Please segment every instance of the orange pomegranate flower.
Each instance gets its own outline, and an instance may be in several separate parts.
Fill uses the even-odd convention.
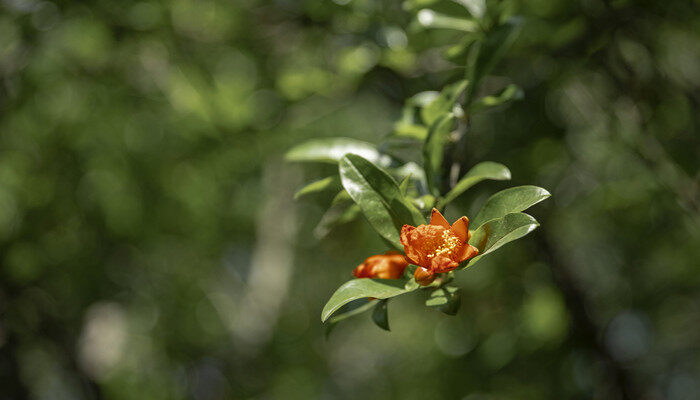
[[[416,281],[422,285],[427,285],[433,281],[436,273],[441,273],[453,270],[461,263],[477,255],[479,249],[467,243],[470,237],[469,228],[469,221],[467,217],[463,216],[451,225],[446,220],[438,210],[433,208],[429,225],[421,225],[417,227],[406,225],[402,227],[400,240],[404,247],[406,255],[410,262],[418,266],[414,274]]]
[[[354,269],[353,273],[355,277],[360,278],[398,279],[403,275],[404,271],[408,265],[408,262],[402,254],[393,251],[389,251],[384,254],[376,255],[369,257],[361,264]]]

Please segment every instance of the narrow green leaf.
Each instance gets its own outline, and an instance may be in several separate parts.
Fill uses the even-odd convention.
[[[470,13],[470,14],[476,18],[482,18],[486,11],[486,7],[485,0],[454,0],[455,2],[460,4],[464,6]]]
[[[347,223],[358,217],[361,213],[360,207],[351,202],[341,202],[330,205],[332,206],[323,214],[320,222],[314,229],[313,233],[315,238],[320,239],[324,238],[331,231],[333,227]],[[344,191],[340,193],[345,193]]]
[[[388,299],[383,299],[378,302],[373,311],[372,315],[372,319],[375,324],[386,331],[390,331],[388,317]]]
[[[501,164],[493,162],[482,162],[471,168],[460,180],[451,191],[447,193],[442,201],[440,202],[439,207],[441,208],[454,200],[460,195],[473,186],[482,181],[487,179],[494,180],[508,180],[511,178],[511,174],[508,168]]]
[[[343,189],[341,189],[332,200],[331,202],[331,206],[342,203],[346,202],[350,202],[353,200],[352,199],[347,192]]]
[[[483,77],[489,74],[494,67],[511,46],[517,37],[521,26],[521,20],[516,18],[511,18],[481,39],[478,40],[470,46],[467,59],[467,77],[471,83],[467,91],[465,104],[469,105]]]
[[[451,315],[456,315],[461,305],[461,292],[460,288],[452,286],[444,286],[433,291],[425,304],[430,307],[434,307],[446,314]]]
[[[422,125],[401,121],[394,125],[394,129],[393,134],[395,136],[409,138],[418,140],[423,141],[427,136],[428,132],[428,128]]]
[[[360,155],[374,163],[383,166],[387,166],[391,164],[391,158],[387,155],[380,153],[373,144],[349,138],[321,138],[311,140],[294,147],[287,152],[285,156],[286,160],[290,161],[305,162],[313,162],[336,163],[345,155],[349,153]]]
[[[424,91],[418,93],[407,99],[406,103],[411,105],[415,107],[424,107],[433,101],[441,94],[437,91]]]
[[[478,35],[468,35],[458,43],[454,45],[447,48],[443,53],[445,58],[454,62],[463,63],[471,47],[478,39]]]
[[[373,279],[364,278],[360,279],[353,279],[340,286],[330,298],[322,310],[321,319],[324,322],[337,310],[345,304],[358,299],[370,297],[380,299],[384,299],[394,297],[416,289],[406,289],[406,281],[402,280],[378,279]]]
[[[313,182],[305,186],[295,193],[294,198],[297,199],[304,196],[315,193],[332,190],[336,190],[340,189],[340,180],[339,176],[335,175],[330,177],[324,178]]]
[[[425,219],[415,206],[404,196],[395,180],[386,172],[369,161],[357,155],[349,154],[342,158],[339,164],[339,169],[342,185],[350,196],[361,209],[371,226],[385,239],[399,249],[403,247],[399,243],[399,232],[402,225],[406,224],[417,225],[424,223]]]
[[[410,174],[403,178],[404,179],[400,182],[399,187],[400,191],[403,196],[406,196],[408,189],[410,185],[411,178]]]
[[[416,121],[416,110],[427,105],[439,96],[440,92],[434,91],[427,91],[418,93],[407,99],[403,108],[402,109],[401,119],[395,123],[393,135],[396,136],[420,140],[424,140],[427,135],[428,128],[420,124],[420,121]]]
[[[485,109],[499,106],[513,100],[518,100],[523,98],[523,92],[521,88],[515,84],[511,84],[495,95],[485,96],[475,101],[469,108],[472,114],[476,113]]]
[[[479,226],[485,222],[493,219],[500,218],[508,214],[523,211],[536,204],[548,198],[552,195],[545,189],[535,186],[526,185],[510,188],[499,192],[490,197],[482,208],[472,222],[475,226]]]
[[[421,110],[421,117],[426,126],[432,126],[435,121],[443,115],[452,111],[460,95],[464,92],[468,85],[468,80],[461,80],[445,87],[438,96]]]
[[[446,29],[452,29],[467,32],[477,32],[479,28],[478,23],[471,19],[453,17],[439,13],[429,9],[421,9],[417,15],[417,20],[420,25],[427,28]]]
[[[467,268],[475,264],[482,257],[494,251],[504,245],[528,234],[539,226],[538,222],[532,217],[523,213],[511,213],[499,218],[488,221],[480,226],[477,230],[472,233],[469,243],[479,249],[479,255],[471,259],[463,268]]]
[[[430,191],[436,196],[440,196],[440,189],[441,173],[443,161],[443,152],[454,122],[454,116],[451,114],[446,114],[437,119],[431,126],[427,137],[423,147],[423,159],[425,172],[428,186]]]

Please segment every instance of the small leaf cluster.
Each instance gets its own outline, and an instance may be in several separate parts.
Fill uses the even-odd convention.
[[[522,91],[516,85],[510,84],[494,93],[478,96],[480,84],[511,45],[519,31],[520,21],[494,6],[480,1],[462,1],[463,6],[472,14],[470,19],[447,18],[432,10],[416,10],[417,23],[425,28],[454,29],[469,32],[466,39],[448,50],[445,57],[462,60],[465,72],[464,78],[448,84],[440,91],[421,92],[407,99],[400,118],[384,142],[377,145],[349,138],[325,138],[308,141],[289,150],[286,156],[287,161],[311,163],[329,163],[337,165],[337,174],[307,184],[296,193],[296,198],[333,190],[336,194],[316,229],[316,237],[323,237],[335,226],[362,216],[383,240],[389,250],[405,251],[399,237],[403,225],[419,226],[426,223],[430,210],[435,208],[441,211],[473,186],[485,180],[510,180],[511,172],[505,165],[490,161],[477,162],[457,179],[451,178],[451,171],[463,169],[459,151],[471,126],[470,119],[474,114],[522,98]],[[517,186],[498,192],[489,198],[475,217],[471,218],[470,244],[478,249],[478,255],[462,263],[456,270],[445,273],[427,286],[420,286],[411,275],[417,266],[409,265],[401,279],[353,279],[340,286],[324,306],[321,317],[329,332],[338,322],[371,309],[373,321],[381,328],[388,330],[388,299],[421,289],[431,291],[425,304],[449,315],[457,314],[460,305],[461,289],[450,284],[455,272],[473,266],[482,258],[508,243],[524,236],[539,226],[538,222],[523,211],[551,195],[545,189],[534,186]],[[392,154],[392,146],[399,139],[420,151],[421,159],[418,163]]]

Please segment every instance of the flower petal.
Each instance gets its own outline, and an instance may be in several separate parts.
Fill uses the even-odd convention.
[[[472,258],[478,255],[479,251],[477,248],[471,245],[468,244],[462,247],[460,254],[458,254],[458,259],[460,263]]]
[[[463,216],[454,223],[451,228],[452,232],[459,238],[461,242],[466,243],[469,239],[469,219],[465,216]]]
[[[436,273],[440,273],[447,272],[453,270],[459,266],[459,264],[453,260],[447,257],[443,256],[435,256],[431,261],[431,267],[432,271]]]
[[[353,275],[357,278],[367,278],[371,277],[369,269],[365,262],[359,265],[353,270]]]
[[[431,225],[435,225],[444,227],[446,229],[450,229],[450,226],[448,222],[444,217],[437,209],[433,208],[431,212],[430,226]]]
[[[404,245],[404,249],[406,257],[411,264],[417,265],[421,265],[423,258],[420,253],[411,242],[410,237],[411,233],[417,228],[409,225],[403,225],[400,236],[400,242]]]
[[[400,243],[406,246],[409,244],[409,236],[412,231],[416,229],[414,226],[408,225],[403,225],[403,226],[400,233]]]

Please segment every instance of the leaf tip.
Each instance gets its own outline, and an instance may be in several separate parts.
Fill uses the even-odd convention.
[[[331,308],[328,307],[328,304],[325,305],[321,313],[321,322],[324,323],[328,320],[328,318],[332,315],[335,310]]]
[[[503,176],[504,180],[510,180],[512,177],[511,171],[506,167],[504,165],[504,169]]]

